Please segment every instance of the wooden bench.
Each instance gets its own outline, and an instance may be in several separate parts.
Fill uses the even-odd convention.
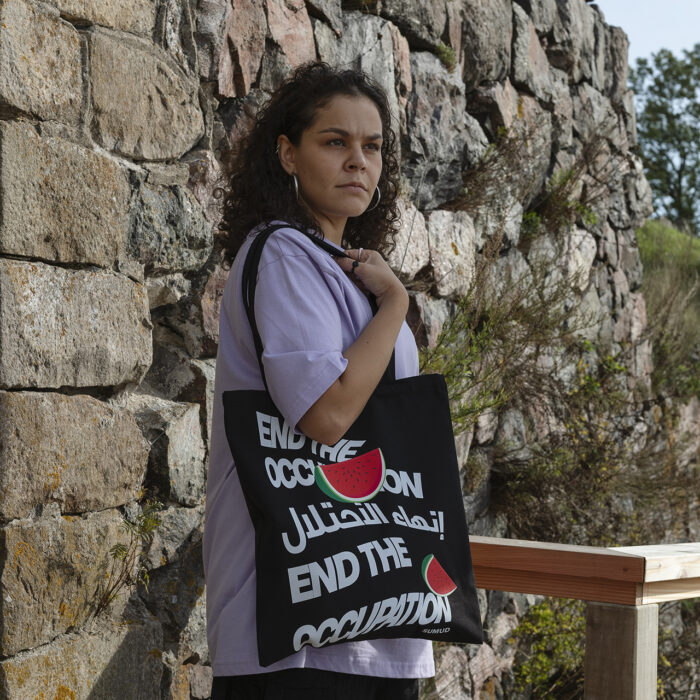
[[[700,596],[700,543],[604,548],[471,536],[470,541],[476,584],[479,588],[587,600],[584,696],[586,700],[655,700],[657,692],[658,603]]]

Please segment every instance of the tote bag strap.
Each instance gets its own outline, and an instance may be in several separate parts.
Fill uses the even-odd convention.
[[[268,226],[256,234],[250,246],[244,265],[242,275],[242,290],[244,307],[252,332],[257,357],[265,389],[269,392],[262,361],[263,345],[257,326],[254,310],[258,268],[265,243],[270,236],[276,231],[285,228],[290,228],[289,224],[276,224]],[[350,257],[342,251],[331,245],[321,238],[305,233],[308,238],[320,248],[334,257]],[[395,381],[395,353],[392,349],[392,356],[380,382]],[[378,311],[375,296],[369,295],[369,300],[373,315]]]

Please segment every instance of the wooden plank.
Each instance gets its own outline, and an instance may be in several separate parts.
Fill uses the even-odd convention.
[[[492,568],[507,568],[516,571],[526,571],[582,577],[593,577],[623,581],[644,582],[644,557],[633,553],[620,552],[615,549],[538,542],[474,536],[470,536],[470,546],[473,564]]]
[[[545,572],[521,571],[508,568],[486,567],[474,562],[474,574],[477,587],[492,590],[535,594],[577,599],[631,605],[635,605],[641,603],[641,585],[631,581],[622,581],[610,579],[595,578],[591,576],[570,576]]]
[[[641,601],[643,604],[664,602],[691,598],[700,597],[700,577],[696,578],[664,581],[654,581],[642,584],[642,597]]]
[[[700,542],[690,543],[668,544],[610,548],[614,551],[644,557],[646,562],[645,573],[645,581],[663,581],[677,579],[696,578],[700,577]]]
[[[655,700],[657,696],[658,605],[624,606],[595,603],[587,605],[584,680],[584,700]]]

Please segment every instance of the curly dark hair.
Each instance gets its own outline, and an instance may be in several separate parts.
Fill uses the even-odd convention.
[[[286,221],[322,237],[321,227],[310,212],[297,201],[291,178],[281,166],[276,150],[278,136],[284,133],[295,146],[299,144],[302,134],[314,122],[316,111],[337,95],[366,96],[377,106],[382,124],[382,170],[378,185],[382,197],[376,207],[348,220],[344,232],[343,243],[346,247],[375,249],[385,255],[392,251],[399,218],[397,196],[399,184],[399,168],[396,150],[396,136],[392,128],[390,112],[386,95],[382,88],[361,71],[336,69],[323,62],[312,62],[300,66],[276,91],[258,113],[251,129],[241,143],[222,154],[222,185],[218,188],[222,216],[218,228],[225,259],[230,264],[250,231],[259,224],[275,220]]]

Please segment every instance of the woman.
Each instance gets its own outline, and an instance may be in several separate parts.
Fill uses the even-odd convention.
[[[255,619],[254,533],[223,429],[222,391],[264,388],[252,337],[240,294],[242,268],[252,235],[266,222],[288,222],[266,242],[258,270],[255,316],[264,347],[263,362],[269,393],[288,424],[325,445],[337,442],[356,419],[379,382],[395,349],[397,379],[418,373],[416,344],[405,320],[409,296],[382,256],[391,248],[395,231],[398,169],[387,101],[384,92],[363,73],[335,70],[320,62],[299,68],[263,108],[239,153],[228,160],[222,225],[227,253],[233,263],[222,301],[204,543],[209,646],[215,675],[213,698],[299,698],[406,699],[418,697],[418,678],[434,675],[431,642],[422,640],[396,639],[342,643],[323,648],[304,647],[296,654],[265,668],[258,665]],[[351,257],[334,259],[302,231],[318,235]],[[378,309],[373,317],[366,291],[375,295]]]

